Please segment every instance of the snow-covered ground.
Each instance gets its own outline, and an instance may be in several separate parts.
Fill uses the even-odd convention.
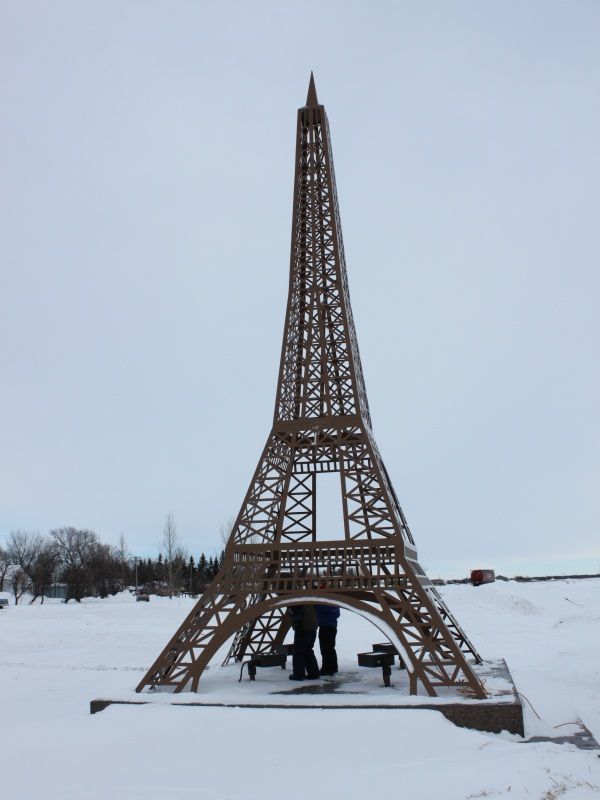
[[[128,593],[106,600],[90,600],[79,605],[48,601],[43,605],[11,607],[0,612],[0,796],[52,800],[172,800],[200,798],[225,800],[392,797],[450,800],[483,797],[568,799],[600,797],[600,759],[597,751],[580,751],[569,745],[522,743],[517,736],[487,734],[456,728],[435,711],[193,708],[163,706],[113,706],[91,717],[88,704],[93,697],[122,695],[134,687],[192,605],[193,600],[152,598],[150,603],[136,603]],[[526,703],[526,735],[555,735],[576,731],[573,721],[580,717],[600,741],[600,579],[526,584],[511,582],[478,587],[452,586],[442,589],[447,601],[485,658],[505,657],[520,692],[531,702],[541,721]],[[338,641],[342,665],[356,665],[356,654],[382,637],[367,621],[347,612],[341,619]],[[250,692],[269,671],[259,671],[256,684],[244,684]],[[210,671],[220,669],[215,658]]]

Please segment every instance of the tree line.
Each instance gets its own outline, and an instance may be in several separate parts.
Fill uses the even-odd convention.
[[[16,605],[26,595],[31,595],[30,604],[39,599],[42,604],[52,587],[61,586],[66,603],[72,600],[79,602],[85,597],[107,597],[134,585],[143,591],[172,596],[183,592],[200,593],[217,574],[223,563],[224,551],[213,557],[202,552],[196,560],[179,543],[173,514],[168,514],[163,531],[162,550],[156,558],[135,558],[130,556],[125,539],[122,534],[118,547],[103,543],[94,531],[69,527],[53,529],[46,535],[20,530],[12,531],[4,544],[0,543],[0,591],[12,591]]]

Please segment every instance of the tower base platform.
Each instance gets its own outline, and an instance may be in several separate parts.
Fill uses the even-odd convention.
[[[385,710],[418,709],[437,710],[457,726],[495,733],[505,731],[524,736],[523,709],[508,667],[503,659],[485,661],[473,667],[489,695],[484,699],[474,699],[468,687],[440,689],[439,697],[409,694],[409,683],[407,671],[393,667],[390,687],[384,686],[380,671],[342,665],[338,675],[323,677],[315,681],[289,682],[289,671],[278,667],[257,670],[256,681],[249,681],[244,670],[242,681],[238,681],[241,664],[209,668],[203,675],[199,692],[174,694],[157,689],[137,694],[132,692],[111,698],[95,698],[90,703],[90,712],[94,714],[114,704],[152,704],[201,707],[283,708],[343,710],[348,709],[378,709]]]

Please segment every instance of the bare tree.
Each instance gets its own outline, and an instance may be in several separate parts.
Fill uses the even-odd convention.
[[[171,599],[173,595],[174,575],[174,562],[178,547],[178,540],[176,523],[172,512],[168,512],[163,529],[163,534],[162,545],[167,563],[168,571],[168,580],[169,596]]]
[[[22,530],[17,530],[10,533],[8,541],[7,551],[12,564],[17,565],[27,574],[28,574],[40,548],[42,543],[41,535]]]
[[[4,590],[4,581],[11,563],[9,559],[8,553],[5,549],[0,546],[0,592]]]
[[[12,586],[16,605],[26,591],[30,589],[32,585],[31,577],[34,565],[42,547],[43,541],[40,535],[21,530],[11,531],[9,536],[7,550],[8,559],[16,568],[12,575]]]
[[[56,544],[57,549],[60,560],[61,578],[67,585],[67,591],[65,603],[74,598],[79,603],[89,590],[91,577],[89,567],[94,546],[98,543],[97,535],[91,530],[80,530],[70,527],[52,530],[50,534]]]
[[[19,600],[23,595],[23,594],[29,590],[31,586],[31,582],[28,576],[21,567],[17,566],[14,570],[12,576],[12,585],[15,601],[15,605],[18,605]]]
[[[121,569],[119,550],[96,540],[90,547],[86,564],[88,579],[87,589],[89,594],[103,598],[118,591],[121,585],[119,576]]]
[[[224,549],[227,545],[230,537],[234,527],[236,521],[235,517],[229,517],[227,521],[220,526],[219,531],[219,537]]]
[[[59,561],[59,557],[58,550],[54,541],[46,539],[42,539],[34,560],[29,569],[28,575],[31,581],[32,604],[40,596],[41,602],[43,605],[45,593],[52,584]]]

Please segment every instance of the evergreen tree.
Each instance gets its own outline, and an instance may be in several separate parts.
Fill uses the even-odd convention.
[[[193,584],[195,571],[194,566],[194,560],[193,556],[190,556],[188,564],[187,587],[191,593],[193,590]]]
[[[198,561],[198,577],[201,582],[205,582],[207,579],[207,571],[208,565],[206,557],[203,551]]]

